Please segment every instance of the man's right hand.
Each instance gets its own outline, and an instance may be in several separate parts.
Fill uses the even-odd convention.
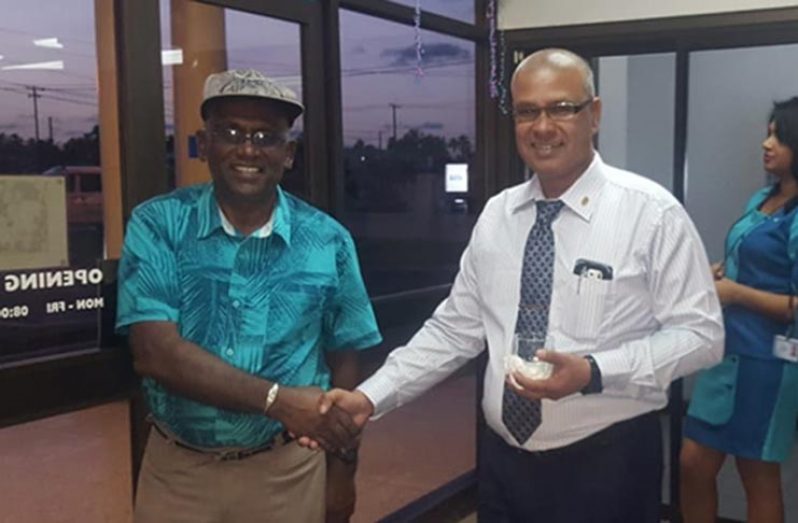
[[[326,415],[338,409],[344,411],[350,416],[351,420],[357,428],[358,432],[363,428],[368,420],[373,414],[374,410],[374,406],[365,394],[357,390],[351,391],[336,388],[322,395],[317,406],[319,414]],[[300,437],[298,441],[300,445],[311,448],[327,447],[324,443],[308,435],[304,437]]]
[[[341,408],[349,414],[353,422],[361,429],[373,414],[374,410],[374,406],[365,394],[358,390],[353,391],[349,391],[342,389],[333,389],[324,394],[319,405],[319,411],[324,414],[331,410],[335,406]]]
[[[345,410],[334,405],[322,412],[319,407],[322,400],[323,391],[317,387],[281,387],[276,400],[269,411],[268,415],[281,422],[289,433],[302,437],[310,438],[326,449],[335,451],[353,446],[360,432],[362,425],[355,422]]]

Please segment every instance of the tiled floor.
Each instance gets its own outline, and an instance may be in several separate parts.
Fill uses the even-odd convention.
[[[128,414],[127,403],[115,403],[0,430],[0,523],[129,523],[131,519]],[[475,398],[474,377],[458,377],[443,384],[419,400],[373,423],[364,437],[358,481],[359,501],[352,523],[370,523],[390,513],[474,467]]]

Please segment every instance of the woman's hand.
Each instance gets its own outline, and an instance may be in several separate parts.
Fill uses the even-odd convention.
[[[718,262],[711,265],[711,272],[715,281],[721,280],[724,276],[725,270],[723,262]]]

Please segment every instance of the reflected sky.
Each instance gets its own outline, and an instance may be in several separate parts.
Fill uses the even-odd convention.
[[[0,91],[0,132],[18,134],[26,138],[34,135],[33,86],[37,87],[40,133],[42,139],[48,138],[48,118],[52,118],[54,139],[59,142],[90,131],[97,121],[97,69],[94,22],[94,4],[92,0],[67,0],[55,2],[51,0],[1,0],[3,15],[0,19]],[[26,64],[63,61],[63,70],[30,70],[9,68]],[[42,47],[34,45],[33,40],[57,37],[63,48]]]
[[[345,142],[352,143],[357,139],[376,144],[393,133],[393,116],[395,107],[398,135],[412,128],[449,137],[465,134],[474,139],[474,44],[422,30],[424,76],[416,75],[414,28],[342,10],[341,15],[341,63]],[[59,143],[88,132],[97,123],[97,71],[93,0],[2,0],[4,6],[0,32],[0,132],[16,133],[25,138],[34,136],[34,85],[36,89],[41,139],[49,137],[48,119],[52,119],[53,138]],[[226,9],[228,67],[253,67],[280,79],[301,93],[299,46],[299,25]],[[473,0],[422,0],[422,8],[469,22],[473,20]],[[173,118],[171,66],[164,68],[164,81],[167,130]],[[161,0],[162,48],[173,48],[169,34],[169,1]],[[63,63],[62,70],[35,70],[13,69],[22,65],[43,62]],[[58,45],[47,47],[36,46],[34,40],[57,37]],[[414,6],[416,0],[398,0],[403,4]]]

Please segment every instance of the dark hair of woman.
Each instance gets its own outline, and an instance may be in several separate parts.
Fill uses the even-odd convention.
[[[791,167],[791,173],[798,180],[798,97],[793,97],[787,100],[775,102],[771,111],[769,118],[769,122],[774,124],[776,137],[780,143],[788,147],[793,152],[793,159]],[[798,206],[798,197],[794,197],[784,205],[785,212],[789,212]],[[779,190],[779,185],[777,182],[769,194],[768,198],[777,194]]]

